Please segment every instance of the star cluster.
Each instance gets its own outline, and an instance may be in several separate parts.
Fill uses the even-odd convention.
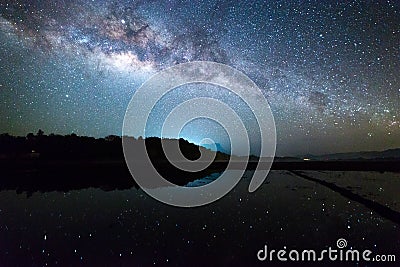
[[[278,155],[365,150],[377,150],[400,146],[400,70],[400,4],[395,1],[364,2],[358,1],[342,1],[335,3],[328,1],[195,1],[87,1],[83,0],[61,1],[15,1],[1,0],[0,5],[0,106],[1,118],[0,131],[22,135],[41,128],[46,132],[69,133],[96,136],[120,133],[125,109],[133,93],[145,80],[158,71],[180,63],[198,60],[208,60],[227,64],[244,72],[259,86],[270,103],[277,125]],[[176,98],[183,99],[194,93],[182,91]],[[207,136],[195,136],[195,129],[187,139],[198,140]],[[213,94],[212,87],[204,87],[208,94]],[[210,135],[219,135],[210,129]],[[236,108],[242,110],[241,104]]]

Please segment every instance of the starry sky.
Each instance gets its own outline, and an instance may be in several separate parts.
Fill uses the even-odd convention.
[[[22,136],[42,128],[46,133],[75,134],[102,137],[111,134],[121,135],[123,118],[129,101],[137,88],[158,71],[185,62],[204,60],[227,64],[245,73],[258,85],[269,102],[275,118],[277,133],[277,155],[317,154],[369,150],[379,150],[400,147],[400,2],[396,1],[289,1],[123,1],[55,0],[0,0],[0,131]],[[240,100],[212,86],[198,85],[179,88],[160,102],[152,115],[154,125],[160,125],[174,105],[191,97],[209,96],[226,101],[243,116],[249,131],[253,131],[252,118]],[[194,142],[209,137],[225,146],[226,132],[210,121],[195,120],[182,131],[182,137]]]

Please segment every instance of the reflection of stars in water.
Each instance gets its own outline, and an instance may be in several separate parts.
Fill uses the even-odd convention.
[[[208,205],[194,209],[182,209],[165,205],[153,199],[140,190],[128,190],[107,192],[97,189],[63,192],[35,193],[29,198],[11,191],[1,192],[3,198],[15,201],[15,206],[3,206],[0,210],[0,214],[4,215],[12,213],[14,216],[4,216],[0,224],[1,237],[24,236],[23,240],[15,239],[11,242],[4,242],[4,249],[0,252],[0,256],[5,264],[9,262],[23,266],[30,265],[77,265],[82,263],[91,266],[101,266],[110,263],[121,265],[142,264],[146,266],[153,264],[162,265],[167,262],[175,266],[196,258],[196,264],[212,263],[216,265],[253,265],[258,262],[254,254],[266,244],[271,249],[277,249],[285,246],[289,249],[310,249],[310,245],[317,251],[336,244],[331,242],[339,237],[346,237],[350,246],[370,250],[376,253],[380,250],[394,255],[400,245],[398,239],[399,229],[397,224],[384,218],[355,201],[350,201],[345,197],[322,186],[289,174],[284,171],[272,171],[268,183],[263,185],[256,194],[248,194],[247,187],[252,172],[246,172],[243,179],[230,193],[213,205]],[[393,188],[387,173],[383,174],[364,172],[349,173],[327,172],[315,172],[311,171],[306,174],[328,181],[347,181],[340,185],[359,185],[360,176],[366,181],[362,188],[354,188],[358,194],[365,191],[364,197],[369,198],[398,211],[398,203],[394,202],[395,190],[388,192],[382,189]],[[221,250],[230,252],[221,254]],[[391,179],[397,175],[392,173]]]
[[[344,150],[380,149],[399,145],[399,57],[399,4],[394,1],[367,4],[355,2],[330,4],[305,2],[300,6],[294,2],[253,1],[249,3],[202,1],[196,6],[173,1],[67,1],[9,1],[0,2],[0,55],[2,60],[0,81],[2,98],[1,111],[5,118],[0,131],[22,134],[42,128],[47,132],[76,133],[100,136],[120,132],[123,114],[131,95],[137,87],[158,70],[183,62],[198,60],[209,60],[228,64],[243,71],[258,84],[268,99],[274,112],[278,130],[278,153],[326,152]]]

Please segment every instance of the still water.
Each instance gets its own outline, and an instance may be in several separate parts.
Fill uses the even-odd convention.
[[[255,193],[249,194],[247,190],[252,172],[248,171],[234,190],[217,202],[198,208],[176,208],[160,203],[136,189],[107,192],[93,188],[67,192],[36,192],[31,197],[11,191],[0,192],[0,266],[160,266],[199,266],[254,265],[267,266],[268,262],[258,262],[256,253],[267,244],[271,249],[299,249],[304,248],[321,249],[335,245],[338,238],[346,238],[349,248],[368,249],[376,253],[394,254],[400,262],[400,226],[358,203],[351,201],[324,186],[303,179],[285,171],[272,171],[264,184]],[[311,175],[336,182],[340,185],[354,187],[355,192],[391,205],[395,210],[400,202],[399,174],[390,173],[334,172],[307,172]],[[187,186],[201,185],[213,179],[215,175]]]

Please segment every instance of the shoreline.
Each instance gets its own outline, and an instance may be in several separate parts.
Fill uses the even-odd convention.
[[[138,187],[131,175],[124,160],[45,160],[41,159],[7,160],[1,159],[0,164],[2,175],[0,186],[0,190],[17,190],[17,192],[27,192],[28,195],[38,191],[66,191],[83,189],[92,187],[101,189],[107,191],[129,189]],[[274,161],[270,170],[303,171],[342,171],[393,172],[400,172],[400,161],[377,161],[367,160],[365,161],[314,161],[292,162],[284,162]],[[227,161],[216,161],[203,171],[195,173],[184,172],[173,167],[165,162],[157,162],[156,169],[161,170],[163,176],[169,181],[180,186],[184,186],[191,182],[212,174],[222,172],[226,169]],[[258,161],[250,161],[245,170],[255,170],[257,166]],[[233,161],[230,169],[238,169],[244,165],[239,161]],[[270,162],[260,162],[261,169],[269,168]]]

